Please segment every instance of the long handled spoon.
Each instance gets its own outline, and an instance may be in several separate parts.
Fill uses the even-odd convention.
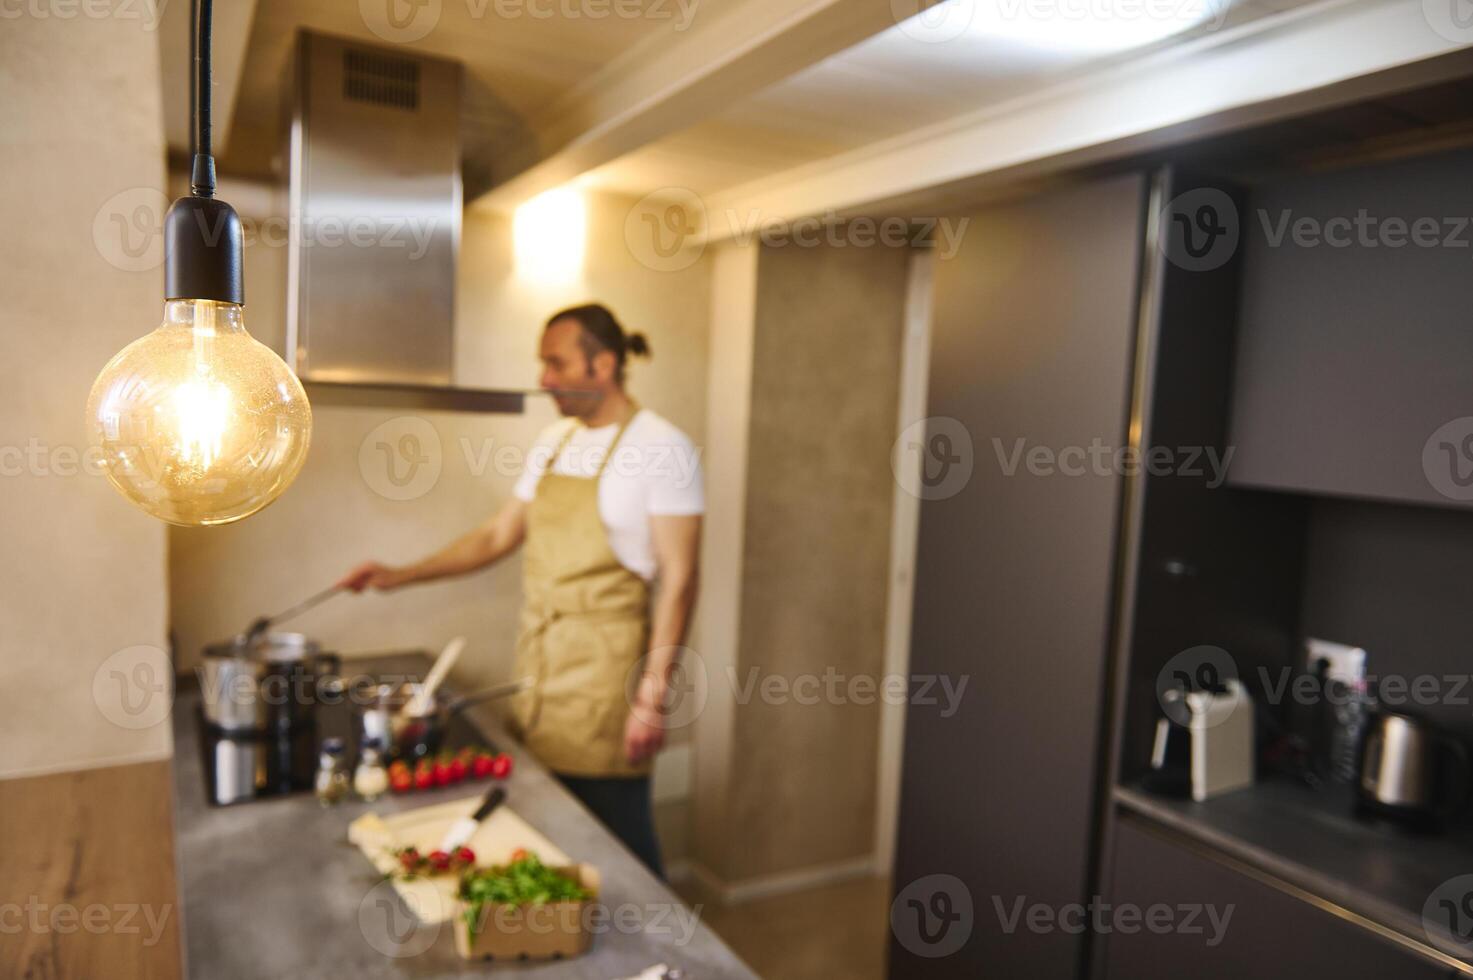
[[[252,642],[273,626],[302,614],[338,594],[343,590],[340,586],[335,585],[317,593],[287,610],[268,617],[258,617],[251,625],[245,634],[248,642]]]
[[[465,637],[455,637],[445,648],[436,660],[426,678],[404,709],[405,713],[417,717],[427,714],[434,703],[434,693],[453,667],[466,643]]]

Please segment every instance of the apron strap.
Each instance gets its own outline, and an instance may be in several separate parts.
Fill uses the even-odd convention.
[[[621,423],[607,452],[601,461],[593,479],[597,480],[601,478],[602,474],[610,459],[618,448],[623,436],[629,425],[640,410],[640,406],[631,400],[631,411]]]
[[[556,446],[552,455],[549,460],[545,473],[551,473],[563,451],[567,448],[573,436],[581,426],[581,422],[575,420],[573,424],[569,426],[567,431]]]
[[[601,461],[592,479],[596,480],[600,479],[609,459],[618,447],[627,428],[642,408],[631,399],[631,411],[621,422],[609,449]],[[581,420],[575,422],[563,436],[550,458],[544,473],[551,474],[558,460],[567,447],[578,430],[586,427]]]

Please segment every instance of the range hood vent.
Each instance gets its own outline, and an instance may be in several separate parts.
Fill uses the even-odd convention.
[[[347,47],[343,52],[343,99],[411,110],[418,109],[420,90],[419,63],[411,59]]]
[[[287,318],[288,359],[304,382],[449,387],[452,383],[455,283],[462,205],[460,142],[461,66],[456,62],[390,50],[304,31],[298,37],[288,150],[290,229]]]
[[[290,91],[288,140],[290,231],[288,266],[287,353],[314,404],[474,412],[522,412],[526,392],[464,388],[453,385],[455,278],[462,214],[461,135],[462,69],[458,63],[302,31],[295,50],[295,85]]]

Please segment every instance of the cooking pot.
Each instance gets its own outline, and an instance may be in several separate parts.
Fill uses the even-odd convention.
[[[317,686],[323,676],[339,672],[342,660],[335,654],[322,652],[316,642],[299,633],[268,633],[252,636],[242,635],[204,648],[200,676],[205,721],[213,727],[231,733],[283,732],[311,723],[317,700]]]
[[[379,685],[360,710],[360,745],[375,745],[396,758],[410,761],[431,756],[439,750],[452,717],[469,705],[519,692],[532,683],[530,677],[457,696],[438,692],[431,697],[429,709],[418,714],[407,710],[421,686],[418,681]]]

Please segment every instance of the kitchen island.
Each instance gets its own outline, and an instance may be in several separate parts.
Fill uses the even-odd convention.
[[[551,963],[463,961],[455,952],[451,924],[420,926],[346,834],[349,822],[370,811],[385,815],[484,792],[489,784],[480,782],[379,799],[370,805],[353,799],[325,808],[309,792],[218,807],[208,804],[201,747],[200,692],[181,688],[174,707],[174,779],[178,874],[188,976],[215,980],[457,977],[472,974],[618,980],[662,963],[688,978],[755,978],[755,974],[661,881],[656,878],[522,747],[503,735],[494,711],[483,705],[468,708],[463,715],[485,740],[514,757],[514,772],[506,782],[508,806],[571,857],[598,867],[603,881],[598,904],[607,908],[587,955]],[[430,662],[421,653],[348,660],[344,674],[423,674]]]

